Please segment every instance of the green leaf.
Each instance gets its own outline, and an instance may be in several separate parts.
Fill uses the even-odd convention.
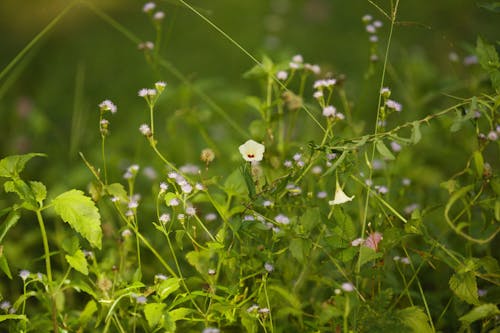
[[[89,197],[85,196],[83,192],[78,190],[70,190],[56,197],[52,202],[54,206],[56,213],[75,230],[88,240],[91,246],[101,249],[102,241],[102,232],[99,212],[94,203]]]
[[[242,169],[241,167],[241,172],[245,181],[246,186],[249,194],[251,198],[255,198],[256,194],[256,190],[254,182],[249,168],[245,167],[243,167]]]
[[[70,255],[70,254],[65,255],[65,257],[68,263],[72,268],[85,275],[88,275],[88,264],[84,254],[82,250],[78,249],[76,252]]]
[[[46,156],[45,154],[39,153],[28,153],[30,154],[8,156],[0,160],[0,177],[18,178],[19,174],[24,168],[25,164],[32,158],[38,156]]]
[[[414,306],[412,307],[406,308],[397,312],[398,316],[404,325],[412,331],[407,331],[405,332],[424,333],[435,333],[429,323],[428,318],[422,309],[418,307]]]
[[[295,238],[290,241],[290,243],[289,248],[292,255],[298,262],[303,264],[308,253],[309,253],[310,247],[311,246],[310,241],[300,238]]]
[[[412,123],[412,125],[411,142],[414,144],[418,143],[421,139],[420,123],[416,121]]]
[[[177,308],[168,312],[172,320],[175,322],[175,321],[187,319],[189,314],[195,313],[195,311],[193,309],[181,307],[182,308]]]
[[[8,264],[6,256],[3,254],[4,253],[0,245],[0,269],[6,274],[9,279],[12,279],[12,275]]]
[[[236,169],[230,174],[224,183],[224,188],[225,192],[229,195],[245,195],[247,190],[246,183],[244,178],[241,173],[240,169]]]
[[[477,3],[478,7],[485,9],[492,12],[499,13],[500,13],[500,2],[493,2],[489,3],[487,2],[483,2],[481,3]]]
[[[210,265],[211,251],[203,250],[199,251],[192,251],[186,254],[186,258],[191,265],[194,266],[199,273],[204,276],[207,276],[208,272],[208,270],[213,267],[210,267]]]
[[[0,226],[0,243],[1,245],[2,241],[9,230],[19,221],[20,217],[20,213],[16,210],[12,210],[8,215],[7,217]]]
[[[301,307],[302,302],[289,290],[277,285],[271,285],[268,287],[268,291],[269,290],[276,293],[280,296],[280,298],[285,300],[295,309],[300,311]]]
[[[180,288],[180,279],[178,278],[169,278],[159,283],[156,287],[156,291],[158,295],[162,301],[166,298],[171,294],[176,291]]]
[[[23,202],[21,206],[29,210],[35,211],[39,208],[33,192],[29,185],[22,180],[18,178],[4,183],[4,188],[6,192],[16,193],[19,197]]]
[[[389,160],[394,160],[395,158],[391,151],[387,148],[383,142],[384,141],[376,141],[376,148],[377,150],[382,156],[383,157]]]
[[[104,187],[105,192],[109,195],[113,197],[119,198],[122,203],[128,201],[128,197],[127,192],[122,184],[118,183],[114,183],[108,185]]]
[[[475,321],[482,319],[487,319],[485,318],[496,316],[500,314],[500,310],[498,308],[496,304],[487,303],[489,304],[484,304],[477,306],[471,310],[471,311],[459,318],[459,320],[467,324],[469,324]]]
[[[478,177],[482,178],[484,169],[484,160],[482,155],[480,151],[475,151],[473,155],[474,164],[477,174]]]
[[[456,273],[451,277],[449,281],[449,285],[451,289],[455,294],[459,298],[464,301],[470,304],[477,305],[479,304],[478,295],[478,291],[477,284],[474,272],[469,271],[464,273]]]
[[[359,261],[359,265],[360,267],[364,265],[364,264],[368,262],[379,258],[382,257],[382,253],[376,251],[369,247],[365,246],[361,245],[363,246],[360,246],[359,254],[360,256]]]
[[[30,181],[29,184],[36,200],[40,206],[43,206],[43,202],[46,198],[47,192],[45,185],[43,183],[36,181]]]
[[[482,68],[487,71],[490,76],[493,88],[498,92],[500,92],[500,63],[498,54],[494,46],[486,43],[478,36],[476,50],[479,62]]]
[[[315,208],[308,208],[305,212],[301,217],[300,219],[300,223],[306,232],[308,233],[312,231],[314,227],[321,223],[321,218],[320,211],[318,207],[313,207]]]
[[[11,314],[8,314],[4,315],[0,315],[0,322],[2,322],[6,320],[21,320],[28,321],[27,317],[24,315]]]
[[[97,305],[95,301],[94,300],[90,300],[86,305],[84,309],[80,314],[78,321],[79,322],[81,326],[86,326],[89,321],[93,318],[94,314],[97,310]]]
[[[165,308],[166,304],[162,303],[149,303],[145,305],[144,309],[144,313],[147,321],[150,328],[154,328],[159,324],[162,319],[163,313],[163,309]]]

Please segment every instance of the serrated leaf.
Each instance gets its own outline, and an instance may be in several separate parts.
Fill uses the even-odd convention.
[[[468,324],[478,320],[483,319],[490,317],[499,315],[500,314],[500,310],[498,308],[496,304],[493,304],[489,303],[487,304],[483,304],[476,307],[466,314],[460,317],[459,320]]]
[[[165,308],[166,304],[162,303],[149,303],[144,306],[144,313],[147,321],[150,328],[154,328],[159,324],[162,319],[163,313],[163,309]]]
[[[81,191],[77,190],[70,190],[56,197],[52,202],[54,206],[56,213],[76,231],[81,234],[84,238],[88,240],[91,246],[101,249],[102,239],[101,219],[97,208],[92,200]]]
[[[412,307],[406,308],[402,310],[398,311],[398,316],[404,325],[411,330],[406,332],[421,333],[433,333],[435,332],[432,328],[429,323],[428,318],[422,309],[418,307],[414,306]]]
[[[450,289],[454,292],[457,297],[466,302],[470,304],[477,305],[479,304],[478,295],[478,291],[477,284],[474,272],[466,272],[464,273],[456,273],[450,278],[449,283]]]
[[[383,142],[384,141],[376,141],[376,148],[377,150],[382,156],[383,157],[389,160],[394,160],[395,158],[395,157],[392,153]]]
[[[8,156],[0,160],[0,177],[17,178],[19,174],[24,168],[26,163],[32,158],[38,156],[46,156],[45,154],[39,153],[28,153],[30,154]]]
[[[34,195],[35,199],[39,204],[41,206],[43,206],[43,202],[46,198],[47,192],[45,185],[43,183],[36,181],[30,181],[29,184]]]
[[[499,57],[494,46],[483,41],[479,36],[477,39],[476,50],[478,61],[482,68],[489,72],[489,71],[494,70],[500,68],[500,64]]]
[[[112,184],[106,185],[104,189],[107,194],[113,197],[119,198],[122,203],[128,201],[128,197],[127,192],[122,184],[118,183],[114,183]]]
[[[382,253],[376,251],[369,247],[361,245],[359,251],[359,257],[360,255],[359,261],[359,265],[360,267],[364,265],[364,264],[368,262],[379,258],[382,257]]]
[[[229,175],[224,183],[224,189],[228,195],[242,195],[246,194],[247,190],[247,189],[244,177],[242,175],[240,170],[236,169]]]
[[[4,188],[6,192],[16,193],[23,202],[22,205],[25,208],[29,210],[36,211],[39,207],[34,194],[31,189],[29,185],[22,180],[18,178],[14,179],[15,180],[8,181],[4,183]]]
[[[78,249],[75,253],[71,254],[64,255],[68,263],[72,268],[85,275],[88,275],[88,264],[86,260],[85,256],[82,250]]]
[[[1,245],[2,241],[9,230],[19,221],[20,217],[20,213],[16,210],[12,210],[8,215],[6,219],[4,220],[0,226],[0,243]]]

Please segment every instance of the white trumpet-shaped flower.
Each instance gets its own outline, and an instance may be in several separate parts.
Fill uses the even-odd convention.
[[[263,159],[263,155],[265,151],[265,146],[253,140],[248,140],[243,144],[239,146],[239,151],[244,159],[247,161],[252,162],[260,161]]]
[[[345,203],[353,200],[354,196],[354,195],[350,197],[345,193],[343,191],[338,182],[337,180],[336,185],[336,189],[334,197],[334,200],[329,201],[329,205],[337,205]]]

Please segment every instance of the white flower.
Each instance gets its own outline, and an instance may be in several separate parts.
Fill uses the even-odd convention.
[[[336,108],[333,106],[330,105],[323,108],[323,113],[322,111],[323,116],[328,117],[332,117],[336,115]]]
[[[288,217],[282,214],[280,214],[275,217],[275,221],[280,224],[286,225],[290,223],[290,221]]]
[[[345,194],[337,181],[336,184],[336,189],[334,197],[334,200],[330,201],[329,200],[329,205],[337,205],[345,203],[353,200],[354,196],[352,196],[350,197]]]
[[[161,11],[156,12],[153,16],[153,19],[158,21],[162,20],[165,16],[165,13]]]
[[[277,72],[276,76],[279,80],[283,81],[287,79],[288,77],[288,73],[285,71],[280,71],[278,72]]]
[[[117,112],[117,107],[114,103],[109,100],[105,100],[99,104],[101,111],[111,111],[113,114]]]
[[[292,57],[292,61],[296,63],[301,63],[303,62],[303,58],[302,55],[298,54]]]
[[[239,146],[239,152],[240,152],[242,156],[246,161],[253,162],[261,161],[263,158],[263,154],[265,151],[265,146],[253,140],[249,140],[244,143],[244,144]]]
[[[341,289],[345,291],[346,292],[352,292],[354,290],[354,286],[353,284],[349,282],[346,282],[341,285]]]
[[[143,8],[143,12],[147,13],[150,12],[155,9],[156,6],[155,3],[151,2],[147,2],[149,3],[144,4]]]
[[[401,112],[402,110],[402,105],[394,100],[388,99],[385,104],[388,108],[395,110],[397,112]]]

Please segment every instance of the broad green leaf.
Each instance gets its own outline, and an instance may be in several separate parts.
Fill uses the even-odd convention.
[[[389,160],[394,160],[395,158],[391,151],[389,150],[383,142],[384,141],[376,141],[376,148],[377,150],[382,156],[383,157]]]
[[[449,285],[451,289],[455,294],[459,298],[464,301],[470,304],[477,305],[479,304],[478,295],[478,291],[477,284],[474,272],[467,272],[463,273],[456,273],[451,277],[449,281]]]
[[[23,202],[21,206],[29,210],[36,211],[39,207],[34,194],[32,190],[29,185],[22,180],[17,178],[13,180],[4,183],[4,188],[6,192],[16,193],[19,197]]]
[[[12,279],[12,275],[8,264],[6,256],[4,255],[0,245],[0,269],[6,274],[9,279]]]
[[[413,122],[412,127],[411,140],[413,144],[414,144],[418,143],[421,139],[420,123],[418,122]]]
[[[38,156],[46,156],[45,154],[39,153],[31,153],[23,155],[16,155],[8,156],[0,160],[0,177],[17,178],[19,174],[24,168],[25,164],[32,158]]]
[[[73,254],[78,250],[80,249],[80,246],[78,237],[75,235],[71,236],[73,237],[68,237],[64,239],[63,238],[62,245],[63,250],[69,254]]]
[[[418,307],[414,306],[407,308],[398,311],[398,316],[404,325],[411,330],[406,332],[421,333],[435,333],[429,323],[428,318],[422,309]]]
[[[6,320],[21,320],[28,321],[27,317],[25,315],[11,314],[7,314],[3,315],[0,315],[0,322],[2,322]]]
[[[122,184],[118,183],[114,183],[108,185],[104,188],[107,194],[113,197],[119,198],[122,203],[128,201],[128,197],[127,192]]]
[[[85,275],[88,275],[88,264],[84,254],[82,250],[78,249],[75,253],[71,254],[64,255],[69,265],[74,269]]]
[[[82,326],[86,326],[88,322],[92,319],[95,313],[98,310],[96,302],[94,300],[90,300],[86,305],[84,309],[80,314],[78,320],[78,321]]]
[[[203,250],[199,251],[192,251],[186,254],[186,258],[191,265],[195,267],[198,272],[204,276],[208,275],[208,271],[211,267],[210,266],[211,251]]]
[[[168,312],[172,320],[175,321],[181,320],[188,319],[188,315],[195,313],[195,310],[188,308],[180,307],[182,308],[177,308],[172,310]]]
[[[36,181],[30,181],[29,184],[36,200],[40,206],[43,206],[43,202],[46,198],[47,192],[45,185],[43,183]]]
[[[333,213],[334,226],[332,230],[338,240],[338,247],[345,247],[350,246],[351,241],[356,238],[356,229],[354,224],[350,216],[339,209],[335,209]]]
[[[149,303],[144,306],[144,313],[149,326],[152,328],[154,328],[159,324],[162,319],[163,313],[163,309],[165,308],[166,304],[162,303]]]
[[[162,301],[166,298],[171,294],[176,291],[180,288],[180,280],[179,278],[175,278],[171,277],[173,278],[168,278],[160,283],[156,286],[156,291],[158,295]]]
[[[379,258],[382,257],[382,253],[376,251],[369,247],[361,245],[359,251],[359,265],[360,267],[364,265],[364,264],[368,262]]]
[[[91,245],[100,249],[102,244],[102,232],[99,212],[94,203],[89,197],[85,196],[83,192],[78,190],[70,190],[56,197],[52,202],[54,206],[56,213],[75,230],[88,240]]]
[[[8,215],[6,219],[1,223],[0,228],[0,243],[1,245],[2,241],[9,230],[19,221],[20,217],[20,213],[16,210],[12,210]]]
[[[240,169],[236,169],[229,175],[224,183],[224,189],[228,195],[242,195],[246,194],[247,190],[246,183],[244,178],[241,173]]]
[[[311,244],[308,240],[300,238],[295,238],[290,241],[290,243],[289,248],[292,255],[295,259],[301,263],[304,263],[306,257],[309,252]]]
[[[462,322],[469,324],[475,321],[486,318],[496,316],[500,314],[500,310],[498,308],[496,304],[493,304],[489,303],[487,304],[483,304],[476,307],[471,310],[471,311],[459,318]]]
[[[306,232],[308,233],[312,231],[314,227],[321,223],[321,218],[320,211],[318,207],[313,207],[315,208],[308,208],[303,215],[302,215],[300,219],[300,223]]]

